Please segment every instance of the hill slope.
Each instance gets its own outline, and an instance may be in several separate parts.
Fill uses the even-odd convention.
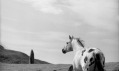
[[[15,64],[28,64],[29,62],[29,56],[26,54],[22,52],[11,50],[6,49],[2,46],[0,44],[0,62],[3,63],[7,63],[12,64],[10,63]],[[50,64],[47,62],[36,59],[35,60],[35,64]]]

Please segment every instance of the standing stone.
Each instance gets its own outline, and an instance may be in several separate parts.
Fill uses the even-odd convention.
[[[33,50],[31,50],[30,59],[30,64],[34,64],[34,54]]]

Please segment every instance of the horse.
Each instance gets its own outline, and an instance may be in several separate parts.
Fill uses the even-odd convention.
[[[72,38],[69,34],[69,40],[71,41],[67,42],[66,41],[66,45],[62,50],[62,51],[65,55],[68,51],[69,52],[73,51],[75,55],[73,60],[73,64],[70,66],[69,71],[106,71],[104,70],[105,64],[105,57],[103,53],[100,49],[96,48],[92,47],[94,48],[90,47],[85,47],[84,43],[82,42],[84,41],[79,38],[76,38],[72,36]]]

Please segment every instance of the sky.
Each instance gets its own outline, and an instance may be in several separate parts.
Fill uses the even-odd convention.
[[[23,52],[29,55],[30,55],[31,48],[32,49],[33,49],[35,54],[35,58],[38,59],[50,62],[50,63],[59,64],[59,63],[64,64],[71,64],[74,56],[73,52],[67,53],[68,54],[63,54],[61,50],[65,46],[67,41],[69,41],[68,36],[72,35],[76,37],[80,37],[84,42],[86,47],[95,47],[101,49],[104,54],[106,58],[106,62],[119,62],[119,33],[119,23],[118,4],[118,0],[1,0],[1,40],[2,44],[5,48]]]

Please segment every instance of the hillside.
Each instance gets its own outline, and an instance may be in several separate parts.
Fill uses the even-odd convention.
[[[3,63],[16,64],[28,64],[29,62],[29,56],[26,54],[22,52],[11,50],[6,49],[2,46],[0,44],[0,62]],[[41,60],[35,59],[35,64],[49,64],[49,63]]]

